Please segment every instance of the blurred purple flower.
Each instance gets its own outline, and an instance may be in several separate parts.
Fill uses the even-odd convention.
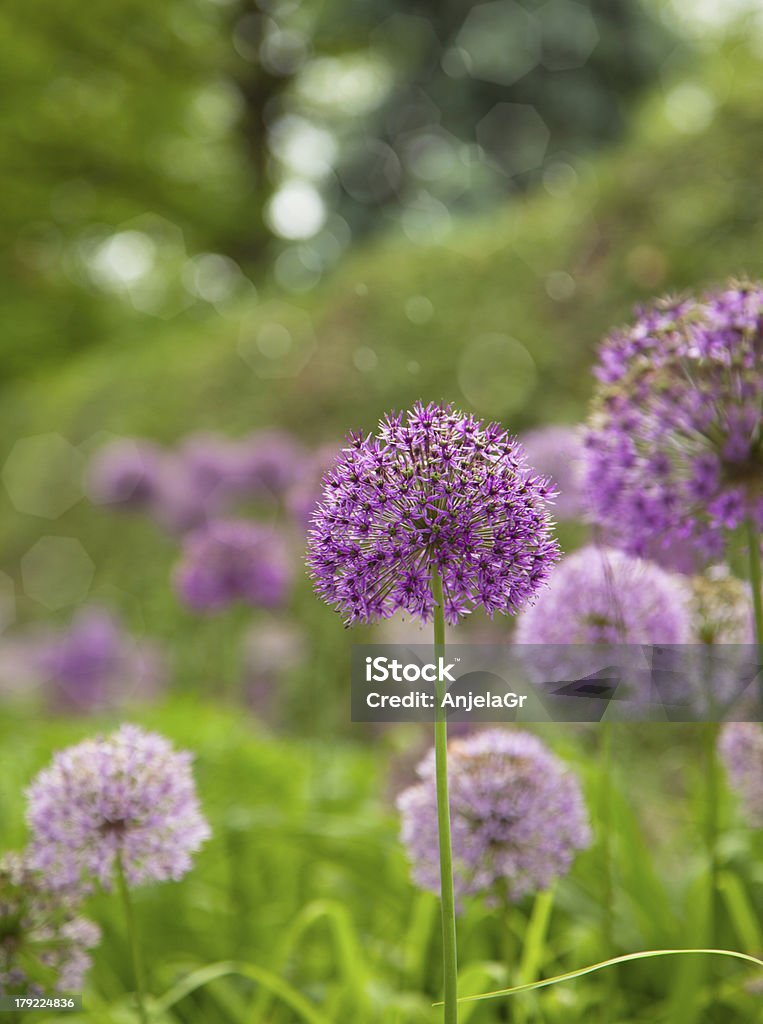
[[[446,616],[451,624],[480,604],[488,612],[516,613],[543,584],[558,554],[547,503],[551,490],[546,480],[533,474],[519,445],[496,424],[487,425],[448,406],[418,404],[407,415],[386,416],[376,437],[353,435],[325,479],[322,500],[314,516],[308,547],[308,561],[318,594],[346,616],[348,623],[388,618],[400,609],[427,621],[432,613],[431,577],[435,566],[443,578]]]
[[[752,827],[759,828],[763,827],[763,726],[757,722],[730,722],[723,726],[719,739],[719,753],[725,765],[731,787],[741,799],[744,810]]]
[[[240,487],[245,492],[254,496],[262,494],[281,498],[302,476],[309,463],[307,455],[297,440],[285,431],[267,430],[253,434],[239,442],[238,458]]]
[[[529,431],[519,437],[529,464],[539,473],[549,478],[557,491],[554,503],[554,514],[561,520],[573,520],[582,516],[585,510],[582,487],[582,458],[583,452],[581,428],[573,426],[552,425]]]
[[[160,448],[150,442],[125,438],[105,444],[92,458],[88,471],[87,491],[92,502],[99,505],[122,505],[131,509],[142,510],[149,509],[157,497],[165,454]]]
[[[455,892],[460,901],[467,894],[483,893],[493,900],[505,897],[516,902],[529,893],[548,888],[556,878],[568,873],[576,853],[590,845],[591,833],[579,783],[563,762],[551,753],[539,739],[527,733],[492,729],[449,744],[450,788]],[[440,883],[434,751],[430,752],[417,768],[421,782],[404,791],[397,800],[401,818],[401,837],[411,860],[414,882],[423,889],[438,892]]]
[[[61,711],[95,711],[122,706],[154,697],[165,679],[163,659],[156,644],[136,640],[127,634],[116,617],[103,608],[89,607],[80,611],[67,631],[41,638],[33,649],[34,667],[48,685],[52,704]]]
[[[602,666],[595,646],[604,644],[603,655],[607,662],[606,645],[685,644],[691,640],[690,595],[684,579],[668,573],[652,563],[630,556],[619,550],[587,546],[562,560],[551,576],[548,586],[533,605],[526,608],[517,619],[515,643],[529,646],[523,654],[534,675],[545,678],[578,677],[595,671]]]
[[[71,893],[54,893],[48,890],[40,873],[33,870],[24,854],[7,853],[0,858],[0,995],[39,996],[53,992],[66,994],[81,991],[91,960],[88,951],[98,945],[101,931],[94,923],[79,915],[76,900]]]
[[[587,496],[597,521],[631,553],[646,554],[648,543],[659,537],[666,546],[690,543],[706,561],[722,556],[726,534],[749,518],[763,526],[763,499],[759,487],[763,468],[763,436],[761,432],[760,395],[763,390],[763,286],[751,283],[730,283],[724,291],[711,292],[698,299],[664,300],[641,312],[634,325],[614,332],[601,346],[596,373],[600,382],[586,438],[585,472]]]
[[[76,887],[88,892],[95,880],[108,889],[112,886],[118,857],[130,886],[155,881],[178,880],[191,868],[192,856],[210,835],[210,829],[200,810],[191,769],[191,754],[174,750],[167,739],[128,724],[110,736],[90,739],[56,754],[50,766],[39,773],[27,791],[27,820],[31,831],[30,864],[45,875],[46,881],[52,888]]]
[[[286,497],[287,508],[299,527],[307,532],[322,495],[324,477],[334,465],[341,451],[341,444],[328,444],[320,447],[305,463],[299,477],[288,491]]]
[[[175,572],[175,588],[188,606],[197,611],[219,611],[238,601],[261,607],[274,608],[281,606],[286,600],[292,577],[292,571],[286,546],[278,534],[253,522],[241,520],[219,520],[185,537],[182,559]]]

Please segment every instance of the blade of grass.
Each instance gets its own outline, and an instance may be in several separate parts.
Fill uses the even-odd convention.
[[[219,979],[235,975],[246,978],[269,990],[286,1005],[290,1007],[306,1024],[330,1024],[332,1023],[297,990],[276,975],[255,965],[228,961],[206,966],[191,973],[175,985],[162,997],[154,1002],[157,1013],[165,1013],[188,996]]]
[[[486,993],[461,998],[458,1002],[474,1002],[514,995],[523,992],[528,992],[584,976],[614,965],[642,959],[679,955],[715,955],[728,957],[752,963],[763,968],[763,960],[751,955],[735,951],[719,949],[695,948],[691,949],[669,949],[641,951],[616,957],[544,980]],[[443,1004],[434,1002],[433,1006],[438,1006]]]

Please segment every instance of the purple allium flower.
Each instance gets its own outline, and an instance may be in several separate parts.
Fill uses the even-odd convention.
[[[156,645],[135,640],[126,633],[116,617],[103,608],[89,607],[80,611],[67,631],[44,638],[36,646],[34,652],[35,668],[48,684],[52,703],[61,710],[94,711],[121,706],[154,696],[164,677],[162,658]]]
[[[724,725],[719,738],[719,753],[725,765],[731,786],[741,799],[743,807],[753,828],[763,827],[763,727],[757,722],[731,722]]]
[[[239,442],[215,433],[198,433],[186,437],[179,446],[177,456],[188,475],[191,490],[208,510],[222,507],[244,486],[242,450]]]
[[[535,604],[523,611],[516,621],[515,642],[520,645],[529,645],[523,656],[533,675],[545,679],[582,676],[596,671],[609,663],[608,645],[683,644],[691,640],[690,595],[683,578],[668,573],[652,563],[630,556],[619,550],[588,546],[563,559],[553,572],[548,585]],[[597,651],[597,645],[602,645],[601,655]]]
[[[583,450],[580,427],[553,425],[532,430],[520,435],[520,440],[529,463],[540,473],[550,478],[558,492],[554,504],[555,515],[561,520],[573,520],[580,517],[585,510],[582,488],[582,460]]]
[[[449,744],[450,796],[455,891],[459,899],[468,894],[485,893],[492,899],[504,895],[516,902],[528,893],[547,888],[556,878],[568,873],[576,852],[585,848],[591,843],[591,833],[579,783],[563,762],[551,753],[539,739],[529,733],[491,729]],[[418,767],[420,782],[403,792],[397,800],[401,817],[401,836],[411,862],[414,881],[419,887],[438,893],[440,884],[434,754],[431,750]]]
[[[174,750],[166,738],[126,724],[110,736],[86,740],[55,755],[51,765],[40,772],[28,789],[27,820],[31,831],[30,864],[43,873],[51,888],[81,887],[86,892],[95,880],[107,889],[112,886],[118,856],[131,886],[154,881],[179,880],[191,867],[192,856],[211,833],[201,812],[191,770],[191,754]]]
[[[301,445],[287,432],[275,430],[257,432],[239,443],[239,476],[242,488],[253,495],[263,494],[280,497],[301,478],[308,463],[307,457]]]
[[[526,463],[521,447],[496,424],[487,425],[448,406],[418,404],[408,414],[385,417],[375,438],[353,435],[325,480],[322,500],[315,514],[309,540],[308,561],[318,594],[346,615],[348,623],[387,618],[400,609],[427,621],[435,605],[430,590],[433,567],[443,578],[446,616],[451,624],[480,604],[488,612],[514,613],[529,601],[546,579],[558,553],[547,503],[552,493],[548,481],[534,474]]]
[[[81,991],[91,961],[88,951],[100,943],[100,931],[94,923],[79,915],[73,893],[53,893],[44,885],[42,876],[31,867],[23,854],[10,853],[0,857],[0,995],[34,996],[52,992],[69,994]]]
[[[178,593],[188,606],[196,611],[217,612],[238,601],[259,607],[273,608],[281,606],[286,599],[291,581],[292,573],[287,550],[281,538],[272,530],[246,520],[217,520],[207,527],[189,534],[184,543],[182,559],[176,570],[175,583]]]
[[[134,509],[147,509],[157,497],[165,454],[155,445],[149,442],[124,438],[103,446],[94,456],[88,470],[88,493],[93,503],[101,505],[121,505]]]
[[[750,283],[730,283],[725,290],[683,300],[664,300],[640,312],[634,325],[614,332],[602,345],[596,374],[600,382],[586,438],[585,474],[587,495],[596,521],[619,538],[619,543],[632,553],[645,554],[647,542],[657,537],[667,546],[688,541],[708,561],[723,554],[725,534],[748,518],[763,526],[763,438],[760,403],[763,386],[763,286]]]
[[[515,639],[518,644],[678,644],[690,642],[691,634],[688,590],[682,578],[669,574],[654,564],[628,555],[619,550],[587,546],[562,560],[552,574],[547,587],[534,605],[524,610],[518,618]]]

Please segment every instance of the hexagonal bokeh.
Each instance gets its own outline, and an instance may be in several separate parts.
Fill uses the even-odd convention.
[[[491,333],[480,336],[469,343],[462,352],[458,368],[458,383],[464,396],[479,413],[498,417],[513,413],[526,405],[537,384],[537,369],[532,356],[520,342],[504,334]]]
[[[538,64],[541,54],[540,31],[534,17],[519,4],[510,0],[500,0],[476,6],[468,13],[456,40],[456,46],[468,74],[473,78],[503,85],[510,85],[517,81]]]
[[[52,520],[61,516],[83,497],[82,477],[85,463],[84,455],[62,436],[56,433],[48,433],[27,437],[16,441],[3,467],[2,480],[12,504],[20,512]]]
[[[4,631],[10,626],[14,624],[16,616],[16,607],[15,588],[14,581],[5,572],[0,572],[0,632]]]
[[[526,104],[498,103],[478,124],[476,130],[477,140],[493,164],[509,177],[535,169],[542,164],[549,143],[550,131],[534,107]]]
[[[549,0],[534,13],[542,28],[542,50],[541,63],[547,70],[554,71],[569,70],[583,66],[599,42],[600,35],[593,15],[589,7],[574,0]]]
[[[279,379],[297,376],[307,365],[318,347],[311,319],[307,313],[295,306],[279,302],[263,304],[250,318],[242,321],[237,351],[245,363],[262,379]]]
[[[88,594],[96,567],[78,539],[69,537],[43,536],[22,557],[20,564],[23,586],[27,595],[51,611],[55,611],[81,602]]]

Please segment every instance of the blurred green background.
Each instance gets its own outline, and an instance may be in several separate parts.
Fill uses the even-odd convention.
[[[371,736],[349,723],[348,674],[350,636],[300,577],[287,616],[304,637],[304,651],[278,679],[274,713],[241,716],[226,706],[241,670],[240,635],[253,620],[267,632],[277,619],[248,610],[200,620],[179,605],[169,583],[179,546],[150,523],[91,505],[81,483],[88,458],[114,436],[145,437],[171,445],[198,430],[235,436],[277,426],[315,449],[418,399],[447,400],[520,431],[546,423],[575,423],[586,413],[593,351],[603,332],[652,295],[763,272],[763,23],[756,4],[642,0],[505,0],[484,4],[265,0],[119,0],[91,5],[7,0],[0,9],[3,103],[0,113],[0,306],[4,334],[0,350],[0,535],[8,636],[34,625],[66,625],[82,604],[108,603],[134,633],[161,641],[173,666],[170,693],[159,705],[133,714],[199,752],[204,800],[217,832],[196,876],[142,899],[157,989],[167,988],[179,972],[223,956],[251,960],[285,978],[331,1021],[434,1020],[427,1007],[438,986],[435,902],[411,889],[389,802],[426,742],[416,729]],[[581,858],[572,884],[561,893],[539,971],[546,973],[645,945],[684,945],[696,939],[701,784],[692,729],[629,733],[620,750],[615,949],[605,942],[595,849]],[[494,1003],[473,1011],[472,1021],[753,1021],[761,1002],[738,985],[739,969],[692,964],[621,968],[615,985],[594,980],[523,1003],[515,1018]],[[53,750],[120,717],[56,717],[31,693],[0,707],[0,822],[5,846],[24,842],[22,787]],[[727,894],[719,941],[761,952],[760,838],[735,827],[731,804],[723,856]],[[501,959],[502,929],[516,952],[531,904],[508,915],[472,908],[464,923],[463,960],[473,992],[516,979]],[[224,980],[178,1003],[169,1019],[291,1021],[310,1018],[247,984]],[[91,977],[91,1020],[126,1021],[124,940],[114,917]],[[577,762],[595,806],[598,785],[589,733],[559,730],[549,740]]]

